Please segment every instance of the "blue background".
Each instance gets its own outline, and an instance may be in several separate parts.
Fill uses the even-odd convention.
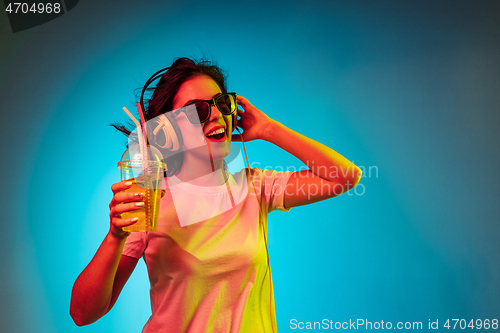
[[[109,227],[108,206],[111,196],[110,185],[120,179],[116,165],[124,149],[125,138],[107,124],[127,120],[122,107],[134,108],[134,91],[155,71],[169,65],[175,57],[186,56],[212,58],[229,73],[229,90],[238,92],[274,119],[336,150],[366,170],[357,191],[323,202],[270,215],[269,247],[274,283],[279,331],[290,331],[290,320],[303,321],[365,319],[375,322],[423,322],[439,320],[440,330],[446,319],[498,319],[500,307],[499,177],[500,73],[500,3],[496,1],[281,1],[267,2],[143,1],[81,1],[74,9],[56,20],[13,35],[5,12],[0,14],[0,51],[2,222],[0,245],[2,251],[0,321],[6,332],[139,332],[149,316],[149,284],[144,264],[141,260],[111,313],[83,329],[75,326],[68,313],[73,281],[93,256]],[[248,143],[250,163],[284,169],[302,166],[297,159],[266,142]]]

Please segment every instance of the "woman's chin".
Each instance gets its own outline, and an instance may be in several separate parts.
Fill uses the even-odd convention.
[[[226,141],[221,141],[223,142],[211,142],[210,145],[210,149],[212,156],[213,160],[219,160],[224,158],[228,156],[230,151],[230,142]]]
[[[224,158],[229,154],[230,150],[230,143],[231,143],[230,139],[225,133],[224,136],[220,138],[215,138],[207,137],[207,143],[209,144],[211,153],[214,160],[216,160]]]

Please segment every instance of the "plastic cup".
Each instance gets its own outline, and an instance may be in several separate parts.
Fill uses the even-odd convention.
[[[161,196],[165,193],[164,178],[165,165],[162,160],[162,155],[156,148],[148,146],[144,152],[140,152],[138,144],[127,149],[123,155],[121,160],[118,164],[121,174],[121,181],[127,180],[132,181],[131,187],[123,192],[131,192],[135,193],[140,192],[144,194],[144,206],[139,209],[121,214],[122,219],[138,217],[138,221],[134,224],[123,228],[124,231],[157,231],[160,204]]]

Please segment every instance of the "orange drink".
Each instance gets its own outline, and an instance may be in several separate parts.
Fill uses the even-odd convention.
[[[122,219],[138,217],[138,221],[134,224],[123,228],[124,231],[156,231],[157,229],[159,212],[160,200],[165,191],[152,183],[158,181],[154,175],[138,176],[138,179],[128,179],[133,183],[130,188],[125,191],[128,192],[139,193],[144,193],[144,206],[139,209],[130,212],[126,212],[121,215]]]
[[[165,166],[161,153],[155,148],[150,146],[144,147],[142,151],[138,145],[133,145],[126,150],[118,164],[121,174],[121,181],[127,180],[132,182],[131,187],[124,191],[143,194],[144,206],[136,210],[121,214],[122,219],[138,217],[138,221],[132,225],[123,228],[124,231],[156,231],[158,223],[160,200],[165,192],[163,182]]]

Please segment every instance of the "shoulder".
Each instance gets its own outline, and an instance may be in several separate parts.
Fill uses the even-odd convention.
[[[245,168],[240,171],[236,173],[232,174],[234,178],[251,175],[249,176],[253,177],[257,177],[257,178],[261,177],[278,176],[287,174],[291,174],[293,172],[288,171],[282,172],[284,171],[270,170],[272,169],[251,168]]]
[[[272,187],[276,186],[284,188],[287,184],[289,179],[294,172],[288,171],[280,171],[267,169],[253,168],[245,168],[237,173],[233,174],[233,176],[236,182],[243,180],[245,177],[250,182],[252,182],[255,187]]]

